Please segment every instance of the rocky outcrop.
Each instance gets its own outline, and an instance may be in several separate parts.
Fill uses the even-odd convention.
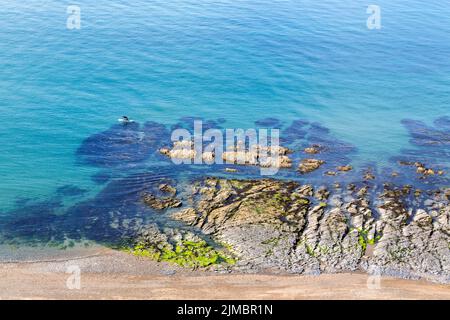
[[[163,197],[159,198],[154,195],[150,193],[144,193],[142,196],[142,201],[147,205],[154,209],[159,210],[164,210],[162,209],[181,207],[182,203],[179,199],[172,197]]]
[[[231,180],[210,178],[193,185],[193,206],[174,213],[172,217],[198,229],[218,243],[224,244],[239,258],[233,269],[246,272],[266,271],[314,274],[325,272],[339,272],[361,270],[379,270],[380,273],[405,277],[424,277],[443,282],[450,282],[450,211],[448,190],[442,190],[429,197],[420,210],[409,202],[411,189],[387,187],[378,195],[366,185],[356,186],[352,184],[343,189],[338,185],[333,189],[273,180]]]
[[[425,201],[424,209],[408,210],[403,201],[399,198],[398,193],[386,192],[383,196],[384,203],[378,207],[380,217],[376,225],[376,232],[383,235],[375,247],[369,262],[384,273],[396,275],[405,273],[419,277],[433,277],[450,281],[450,254],[449,249],[450,245],[449,228],[450,207],[448,203],[448,197],[441,193],[437,194],[433,200],[429,199]]]
[[[218,156],[223,159],[220,160],[228,164],[247,165],[251,165],[263,167],[288,168],[292,168],[292,161],[288,155],[291,151],[287,148],[280,146],[269,146],[255,145],[249,148],[245,147],[243,142],[239,141],[237,145],[229,150],[224,151],[221,155],[217,155],[213,152],[209,151],[202,152],[201,159],[207,163],[213,163]],[[184,159],[193,160],[197,157],[197,152],[192,141],[175,141],[172,148],[160,148],[160,153],[174,159]]]

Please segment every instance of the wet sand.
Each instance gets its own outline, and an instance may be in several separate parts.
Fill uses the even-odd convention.
[[[396,279],[383,277],[378,287],[375,281],[368,281],[368,276],[364,274],[340,274],[315,276],[293,275],[276,275],[220,274],[209,272],[186,270],[175,266],[134,257],[127,254],[106,249],[95,255],[67,260],[20,263],[0,263],[0,299],[199,299],[203,300],[214,299],[450,299],[450,285],[442,285],[423,281]],[[66,282],[73,285],[73,274],[66,273],[68,269],[76,271],[78,267],[80,271],[80,289],[69,289]]]

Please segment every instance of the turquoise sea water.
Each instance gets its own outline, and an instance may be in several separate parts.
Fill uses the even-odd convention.
[[[141,123],[152,121],[170,126],[184,116],[226,120],[222,126],[229,128],[252,128],[257,120],[270,117],[280,119],[286,126],[299,119],[315,122],[330,130],[328,135],[355,146],[351,164],[357,165],[369,162],[388,166],[392,158],[419,147],[411,141],[411,131],[421,126],[407,124],[404,119],[418,120],[441,133],[442,153],[434,148],[429,155],[443,167],[449,164],[449,143],[450,89],[450,3],[440,0],[420,1],[376,0],[381,9],[381,30],[369,30],[366,25],[368,1],[241,0],[107,1],[76,1],[81,9],[81,30],[67,30],[66,1],[0,0],[0,193],[0,214],[2,218],[28,214],[35,203],[38,211],[57,202],[51,214],[63,215],[70,206],[95,196],[106,187],[91,178],[105,169],[82,161],[77,151],[86,139],[117,124],[117,118],[125,114]],[[26,225],[30,234],[39,215],[15,224],[19,229]]]

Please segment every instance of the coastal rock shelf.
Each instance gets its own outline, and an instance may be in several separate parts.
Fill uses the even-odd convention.
[[[421,277],[441,282],[450,282],[450,208],[449,203],[450,189],[437,190],[429,194],[416,193],[409,188],[397,188],[386,184],[382,190],[372,190],[368,185],[327,188],[316,188],[295,182],[272,180],[236,180],[213,178],[208,178],[193,183],[187,201],[191,206],[170,213],[172,218],[198,229],[203,237],[207,237],[224,248],[238,261],[225,269],[243,272],[277,272],[315,274],[363,270],[369,273],[415,278]]]

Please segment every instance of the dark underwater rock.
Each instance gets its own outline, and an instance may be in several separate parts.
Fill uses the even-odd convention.
[[[398,171],[403,171],[406,177],[409,177],[411,181],[422,182],[426,181],[438,185],[444,185],[448,184],[448,178],[445,173],[449,171],[450,167],[450,117],[440,117],[434,121],[433,125],[428,125],[421,121],[406,119],[401,122],[406,128],[411,138],[410,141],[414,148],[403,149],[401,155],[393,157],[391,160],[404,165],[413,164],[416,166],[416,172],[412,172],[407,168],[405,169],[400,166]]]
[[[112,174],[108,172],[99,172],[91,177],[91,180],[97,184],[103,184],[107,182],[112,178]]]
[[[269,117],[270,118],[266,118],[255,121],[255,125],[262,128],[275,128],[279,129],[283,126],[282,122],[278,119]]]
[[[87,138],[82,144],[77,151],[77,155],[80,160],[91,165],[101,167],[110,167],[125,166],[139,163],[147,159],[161,147],[170,137],[168,130],[164,125],[154,122],[148,122],[141,126],[137,123],[123,124],[114,125],[109,129],[103,132],[95,134]]]
[[[56,190],[56,194],[58,195],[71,197],[74,196],[79,196],[84,194],[88,191],[86,189],[82,189],[76,186],[72,185],[67,185],[60,187]]]

